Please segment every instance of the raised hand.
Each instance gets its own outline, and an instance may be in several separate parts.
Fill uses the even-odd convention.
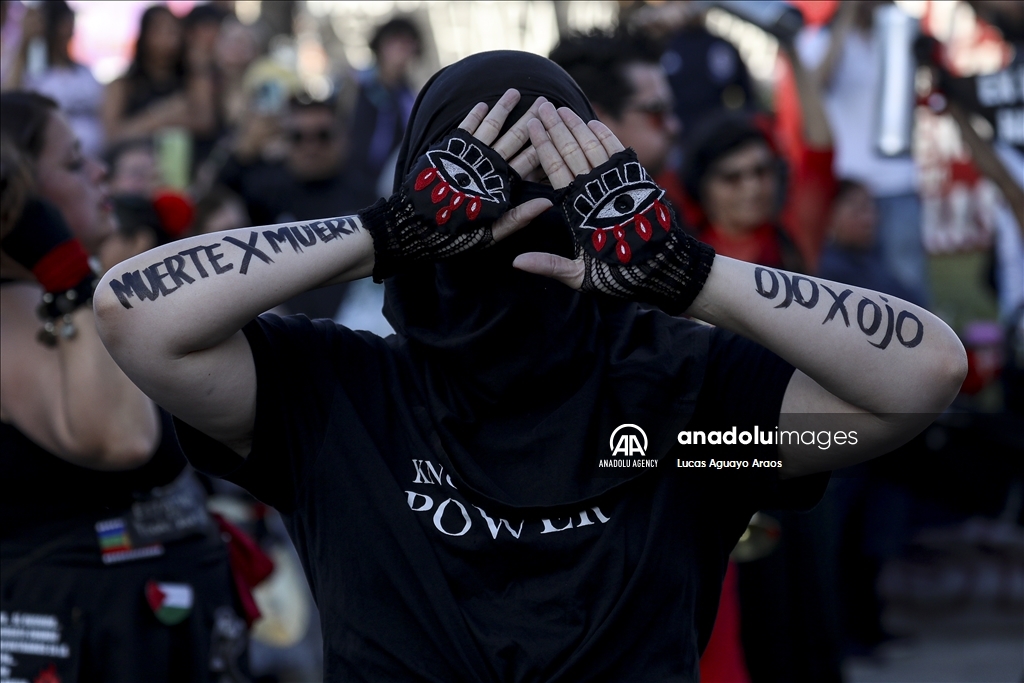
[[[664,192],[645,172],[632,150],[625,149],[607,127],[596,121],[585,123],[568,108],[556,109],[548,103],[538,108],[538,117],[527,124],[538,159],[553,187],[560,190],[559,203],[576,236],[577,252],[575,261],[549,254],[534,253],[519,255],[513,265],[522,270],[551,277],[573,288],[655,304],[672,314],[683,312],[692,303],[707,277],[715,254],[710,247],[692,238],[681,228],[668,205],[663,202]]]
[[[528,223],[552,205],[549,201],[538,198],[511,209],[511,187],[539,164],[536,151],[531,147],[517,154],[529,140],[527,125],[545,99],[539,97],[529,111],[502,136],[498,135],[507,117],[521,98],[517,90],[509,89],[490,110],[484,102],[476,105],[456,130],[433,146],[417,160],[397,193],[358,214],[374,239],[375,262],[373,276],[379,282],[412,263],[441,259],[490,246]]]

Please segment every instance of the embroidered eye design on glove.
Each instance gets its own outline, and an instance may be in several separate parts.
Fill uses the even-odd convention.
[[[583,262],[584,272],[580,289],[653,304],[672,314],[681,313],[689,307],[707,279],[714,257],[713,249],[690,236],[676,221],[668,205],[663,202],[665,191],[654,183],[639,163],[633,150],[628,149],[614,154],[604,163],[577,178],[562,191],[559,201],[567,220],[573,228],[577,244],[577,259]]]
[[[591,255],[607,262],[612,262],[612,253],[617,263],[628,264],[633,260],[634,252],[656,236],[654,225],[660,226],[660,234],[667,234],[671,228],[671,216],[668,209],[662,202],[664,191],[652,181],[641,165],[636,160],[618,164],[594,177],[595,171],[583,176],[567,188],[568,193],[563,203],[563,207],[579,238]],[[606,249],[613,241],[614,249]],[[659,244],[663,239],[654,240]]]
[[[415,263],[440,260],[471,251],[486,248],[496,243],[490,227],[510,208],[511,188],[520,177],[498,153],[461,129],[457,129],[418,158],[396,193],[359,212],[360,220],[373,237],[375,258],[373,276],[378,283]]]
[[[459,209],[464,206],[466,218],[471,221],[478,220],[486,201],[500,208],[507,206],[508,190],[505,179],[497,171],[488,156],[496,156],[492,149],[482,146],[473,140],[456,134],[446,140],[446,148],[429,150],[424,157],[429,165],[418,171],[413,187],[417,200],[430,186],[429,197],[431,204],[439,204],[448,198],[448,203],[436,212],[435,219],[438,226],[446,225]],[[502,165],[507,174],[507,167],[502,159]]]

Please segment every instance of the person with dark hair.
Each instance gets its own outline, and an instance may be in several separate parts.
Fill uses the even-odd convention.
[[[86,154],[97,155],[103,149],[104,133],[99,117],[103,98],[103,89],[87,67],[74,61],[69,53],[69,45],[75,30],[75,12],[62,0],[56,0],[38,5],[43,21],[43,37],[46,48],[46,68],[38,73],[26,73],[22,87],[43,94],[57,102],[67,117]]]
[[[890,272],[881,253],[877,238],[878,214],[876,204],[869,188],[861,181],[850,179],[842,179],[838,183],[829,213],[827,227],[827,240],[819,261],[818,274],[822,277],[842,283],[855,285],[898,297],[921,306],[925,303],[920,293],[908,288]]]
[[[165,128],[181,127],[199,136],[212,133],[216,125],[215,97],[208,60],[211,56],[202,52],[201,46],[186,45],[181,21],[166,6],[154,5],[143,12],[133,58],[126,73],[106,87],[102,116],[108,142],[150,135]]]
[[[750,262],[807,272],[815,266],[824,236],[826,217],[834,192],[832,133],[822,105],[819,82],[802,65],[791,45],[781,45],[794,73],[801,109],[803,154],[794,168],[787,168],[777,151],[766,121],[759,116],[742,113],[719,112],[702,121],[690,135],[681,178],[688,198],[685,205],[688,221],[705,241],[721,253]]]
[[[418,96],[396,166],[394,194],[353,215],[193,237],[134,258],[107,275],[97,290],[96,308],[104,343],[126,372],[175,415],[178,438],[197,467],[237,483],[283,513],[323,616],[326,680],[427,681],[698,680],[698,658],[713,623],[727,557],[754,511],[766,505],[810,505],[821,495],[830,469],[872,457],[907,440],[950,403],[964,377],[965,351],[946,324],[912,304],[724,257],[690,237],[663,202],[664,192],[607,128],[566,73],[550,61],[529,53],[500,51],[475,54],[435,74]],[[309,287],[369,277],[386,282],[386,313],[397,332],[386,339],[321,320],[259,314]],[[835,427],[855,419],[857,443],[827,450],[788,438],[749,440],[755,427],[799,432],[800,424]],[[132,285],[134,272],[157,272],[183,253],[182,281],[153,298],[140,297]],[[694,434],[715,442],[740,429],[740,442],[693,446]],[[885,315],[903,321],[890,338],[882,321]],[[834,319],[822,324],[833,304],[829,291],[841,292]],[[873,328],[858,309],[879,310]],[[676,317],[684,312],[715,327]]]
[[[0,94],[0,132],[4,147],[2,240],[0,244],[0,400],[0,649],[4,654],[4,679],[123,682],[239,681],[239,657],[245,653],[245,623],[238,614],[226,547],[204,507],[204,497],[176,443],[169,418],[116,366],[98,338],[91,302],[97,278],[88,259],[99,254],[114,230],[109,199],[100,185],[105,171],[96,160],[83,154],[70,126],[53,101],[34,93],[14,91]],[[8,169],[9,145],[29,170],[16,176]]]
[[[234,155],[220,172],[219,183],[238,194],[243,200],[252,224],[258,225],[307,220],[328,215],[339,215],[356,211],[361,205],[359,192],[352,185],[345,159],[348,137],[344,123],[339,115],[336,99],[318,100],[303,96],[290,99],[283,123],[286,151],[284,162],[267,162],[261,159],[247,162]],[[334,286],[303,293],[286,304],[286,310],[293,313],[304,313],[314,318],[333,318],[345,296],[346,284],[339,283]]]
[[[132,194],[152,197],[161,186],[165,185],[159,166],[154,143],[151,138],[145,137],[124,140],[111,146],[103,156],[108,172],[107,182],[109,190],[113,194]]]
[[[202,234],[244,227],[252,224],[244,202],[236,193],[223,186],[216,186],[197,201],[192,230],[194,234]]]
[[[400,142],[408,120],[415,94],[408,81],[408,73],[415,60],[422,55],[423,41],[420,31],[410,19],[400,16],[391,19],[377,28],[369,44],[375,59],[374,67],[359,76],[359,90],[352,118],[348,173],[351,186],[358,194],[362,205],[377,199],[377,182],[388,161]]]
[[[550,53],[550,58],[570,75],[585,93],[600,120],[611,129],[618,138],[636,151],[641,164],[656,176],[663,170],[680,129],[671,89],[660,61],[660,49],[644,35],[633,35],[622,31],[612,32],[595,29],[588,33],[575,34],[562,38]]]

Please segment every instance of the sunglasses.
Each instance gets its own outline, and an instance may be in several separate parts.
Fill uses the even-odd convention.
[[[297,145],[307,141],[323,144],[329,142],[334,138],[335,132],[329,128],[323,128],[309,131],[295,130],[288,131],[287,137],[290,142]]]
[[[773,163],[769,162],[764,162],[745,169],[739,169],[724,171],[717,171],[713,173],[713,178],[731,186],[739,186],[745,179],[750,178],[755,180],[762,181],[772,175],[775,169]]]
[[[663,101],[633,105],[626,107],[626,111],[634,111],[646,115],[651,126],[659,128],[667,128],[667,118],[672,115],[674,109],[671,103]]]

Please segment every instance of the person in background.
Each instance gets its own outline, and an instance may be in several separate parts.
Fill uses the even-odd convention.
[[[349,173],[353,189],[360,196],[360,205],[372,203],[377,197],[377,182],[389,159],[400,144],[413,104],[415,93],[408,81],[408,71],[422,53],[422,38],[419,30],[411,20],[403,17],[396,17],[377,28],[369,44],[375,59],[375,66],[360,77],[360,85],[352,119]]]
[[[889,270],[880,252],[877,237],[878,213],[876,203],[865,183],[850,179],[842,179],[838,183],[828,220],[827,234],[828,238],[819,260],[818,275],[826,279],[879,291],[924,306],[917,292],[905,286]]]
[[[661,52],[644,35],[633,35],[621,31],[611,32],[596,29],[588,33],[571,35],[560,40],[550,53],[550,58],[568,72],[588,97],[600,121],[609,127],[618,138],[636,151],[640,163],[655,177],[664,169],[675,140],[681,129],[671,89],[660,61]]]
[[[203,497],[180,451],[169,420],[116,366],[98,339],[91,301],[96,279],[88,259],[99,254],[115,229],[108,196],[102,186],[104,167],[84,154],[69,125],[53,101],[32,92],[12,91],[0,95],[0,143],[4,148],[0,272],[0,338],[0,606],[4,615],[0,643],[12,679],[104,682],[243,681],[246,626],[238,611],[226,546],[204,507]],[[22,174],[10,172],[8,145],[28,168]],[[36,647],[42,638],[56,647],[49,653]],[[21,624],[24,613],[35,617]]]
[[[1017,327],[1016,338],[1024,338],[1024,87],[1019,87],[1024,80],[1024,7],[1019,4],[976,0],[971,5],[980,18],[1000,31],[1006,51],[1013,55],[1011,62],[998,72],[968,77],[956,77],[949,70],[941,45],[933,38],[923,37],[914,48],[919,60],[931,69],[934,88],[940,92],[977,169],[999,189],[1003,199],[995,205],[995,278],[1001,319],[1012,327]],[[983,117],[992,125],[993,135],[988,141],[982,138],[971,123],[971,115]]]
[[[107,182],[109,191],[116,195],[128,194],[152,197],[164,184],[153,143],[150,138],[137,138],[116,144],[104,155],[109,172]]]
[[[737,50],[730,42],[710,33],[704,26],[704,12],[697,9],[696,3],[685,2],[680,4],[684,10],[677,28],[669,37],[661,62],[665,69],[674,97],[675,113],[681,124],[681,140],[685,149],[685,141],[698,124],[710,114],[719,111],[754,111],[756,103],[749,73]]]
[[[314,100],[304,97],[293,97],[289,102],[282,126],[286,144],[286,155],[283,162],[267,162],[258,158],[248,163],[236,156],[225,165],[220,174],[219,183],[238,194],[243,200],[253,225],[263,225],[349,214],[360,207],[359,192],[350,185],[350,175],[345,172],[346,128],[339,115],[336,99]],[[285,304],[288,311],[305,313],[313,318],[333,318],[345,294],[346,283],[304,293]]]
[[[104,131],[99,117],[103,99],[103,88],[95,78],[89,68],[74,61],[69,53],[69,45],[75,30],[75,13],[64,0],[55,0],[39,4],[38,8],[43,20],[43,37],[46,49],[46,65],[44,70],[38,73],[25,73],[23,88],[38,92],[56,101],[67,117],[71,126],[82,145],[83,153],[94,156],[101,152],[104,142]]]
[[[745,261],[806,272],[813,266],[824,239],[828,211],[836,189],[833,168],[832,130],[822,104],[820,84],[816,76],[805,69],[792,48],[782,42],[781,46],[793,69],[802,115],[802,157],[791,173],[783,163],[760,117],[742,113],[719,113],[710,115],[691,135],[682,176],[688,200],[684,206],[689,222],[716,251]]]
[[[125,75],[112,82],[106,89],[101,117],[109,143],[152,134],[164,128],[181,127],[198,136],[210,135],[217,128],[213,82],[206,55],[199,46],[189,46],[187,53],[181,21],[164,6],[155,4],[143,13],[133,59]]]
[[[204,130],[197,130],[194,135],[192,157],[192,165],[193,171],[211,153],[218,141],[227,131],[227,124],[222,115],[220,104],[220,90],[221,80],[217,65],[216,50],[222,24],[229,13],[222,8],[211,3],[195,5],[182,21],[184,43],[187,47],[188,69],[192,75],[203,74],[210,80],[212,117],[211,125]]]
[[[822,85],[826,110],[835,138],[835,176],[859,178],[866,182],[877,204],[879,216],[878,234],[883,255],[889,268],[905,287],[916,291],[918,300],[926,300],[929,288],[926,257],[921,236],[921,203],[917,188],[917,171],[913,159],[906,157],[886,158],[877,153],[874,137],[879,101],[882,49],[873,36],[873,12],[884,3],[874,0],[852,1],[844,0],[830,27],[807,29],[798,36],[796,43],[801,58]]]
[[[216,186],[196,203],[195,216],[192,229],[193,234],[204,234],[245,227],[252,224],[243,201],[239,196],[226,187]]]
[[[801,103],[803,156],[790,178],[761,117],[739,112],[716,112],[699,124],[689,137],[683,179],[688,201],[683,207],[701,238],[719,253],[744,261],[800,273],[809,273],[826,229],[829,209],[835,192],[831,130],[822,105],[819,85],[803,66],[789,45],[780,44],[791,63]],[[841,633],[834,607],[836,592],[832,568],[804,561],[827,543],[832,516],[828,494],[823,504],[805,516],[775,509],[766,512],[779,521],[782,533],[778,547],[769,556],[739,565],[740,628],[746,665],[752,682],[785,681],[838,681]]]
[[[217,78],[218,115],[222,123],[230,130],[238,126],[246,110],[248,97],[244,85],[244,79],[248,68],[260,53],[254,29],[243,24],[234,15],[229,15],[221,22],[218,36],[214,48],[214,56]]]
[[[171,238],[164,229],[161,218],[155,207],[151,196],[136,194],[121,194],[112,196],[113,209],[117,226],[116,231],[105,240],[99,252],[100,261],[104,271],[125,260],[161,244],[169,242]]]

